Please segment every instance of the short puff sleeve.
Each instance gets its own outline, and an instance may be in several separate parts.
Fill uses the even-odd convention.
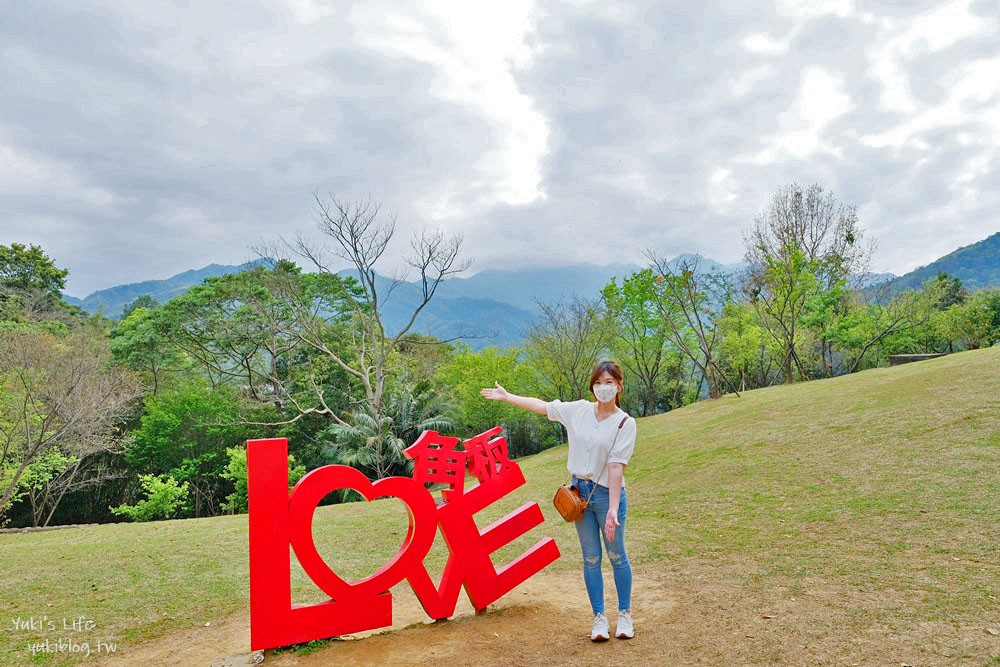
[[[572,403],[567,403],[557,399],[546,403],[547,416],[549,420],[559,422],[566,426],[569,419],[569,414]]]
[[[608,463],[619,463],[627,465],[633,453],[636,439],[636,421],[633,417],[628,417],[625,423],[621,428],[616,441],[608,459]]]

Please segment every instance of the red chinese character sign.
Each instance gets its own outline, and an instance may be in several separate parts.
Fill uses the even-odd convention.
[[[509,564],[496,569],[490,555],[544,521],[538,503],[529,502],[480,531],[473,515],[526,483],[519,466],[508,458],[507,445],[498,427],[465,441],[463,450],[457,449],[460,440],[427,430],[403,453],[414,462],[413,478],[391,477],[372,482],[349,466],[333,465],[312,470],[288,492],[287,439],[252,440],[247,442],[250,556],[251,649],[258,650],[385,627],[392,624],[392,586],[407,580],[430,618],[443,619],[453,616],[462,587],[479,612],[557,559],[560,555],[554,540],[545,537]],[[398,552],[375,573],[359,581],[345,582],[321,558],[313,541],[312,522],[317,505],[330,491],[352,489],[369,501],[382,497],[393,497],[403,502],[409,516],[409,531]],[[312,581],[332,599],[315,605],[293,605],[291,598],[289,545]],[[450,553],[439,586],[435,586],[423,562],[439,528]],[[424,482],[446,483],[442,504],[437,504]],[[465,490],[466,469],[479,483]]]

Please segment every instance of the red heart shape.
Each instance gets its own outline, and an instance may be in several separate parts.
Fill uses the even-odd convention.
[[[361,472],[348,466],[330,465],[310,471],[294,487],[289,498],[289,528],[290,542],[303,569],[318,586],[335,600],[368,598],[386,591],[407,577],[410,571],[419,566],[433,545],[437,524],[436,505],[432,496],[421,483],[405,477],[388,477],[372,483]],[[406,537],[397,553],[370,577],[347,583],[333,571],[318,553],[312,534],[312,525],[315,511],[320,500],[332,491],[345,488],[356,491],[370,501],[380,497],[395,497],[403,502],[409,514],[409,529]]]

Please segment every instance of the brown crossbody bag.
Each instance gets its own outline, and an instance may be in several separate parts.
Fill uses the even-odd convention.
[[[575,485],[569,484],[563,485],[558,488],[553,499],[553,505],[566,522],[575,522],[582,518],[588,506],[597,484],[596,479],[586,500]],[[607,466],[621,430],[630,416],[626,414],[621,421],[616,431],[615,438],[609,451],[608,460],[598,476],[598,480]]]

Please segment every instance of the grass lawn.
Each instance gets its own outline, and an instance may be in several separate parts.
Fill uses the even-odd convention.
[[[985,654],[952,656],[976,664],[1000,664],[1000,638],[985,633],[1000,626],[1000,355],[999,347],[839,378],[746,392],[639,421],[639,440],[628,472],[630,557],[637,570],[679,579],[689,575],[734,586],[748,596],[824,595],[844,637],[937,622],[984,635]],[[85,663],[79,654],[30,654],[29,644],[47,636],[70,638],[96,646],[97,639],[129,645],[176,630],[202,624],[248,607],[247,517],[237,516],[140,524],[124,524],[0,536],[0,665]],[[367,575],[396,550],[406,530],[405,516],[397,500],[320,508],[314,528],[320,550],[345,579]],[[555,487],[565,479],[564,446],[519,461],[529,484],[482,514],[480,526],[531,499],[541,503],[547,523],[499,553],[498,560],[514,557],[542,535],[554,536],[565,554],[549,570],[575,574],[579,566],[574,527],[561,522],[549,503]],[[293,570],[293,596],[302,603],[324,598],[300,570]],[[81,617],[96,624],[86,631],[62,630],[62,624]],[[40,620],[43,631],[13,628],[17,618]],[[427,562],[440,569],[445,551],[437,545]],[[51,619],[59,630],[43,629]]]

